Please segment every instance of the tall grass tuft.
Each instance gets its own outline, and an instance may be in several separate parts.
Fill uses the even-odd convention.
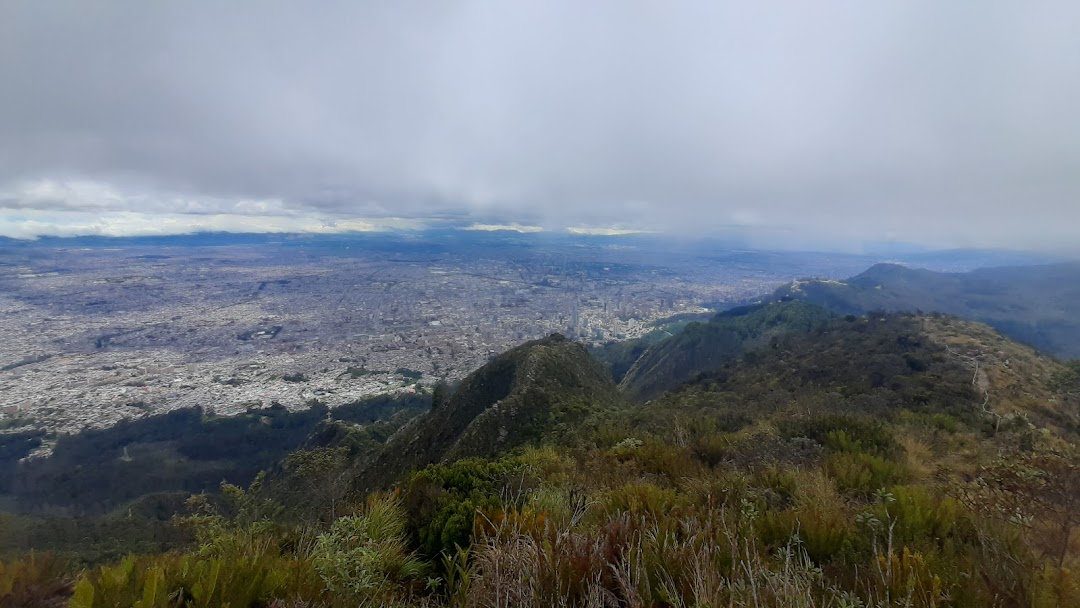
[[[23,558],[11,561],[0,561],[0,608],[51,608],[65,605],[72,592],[72,578],[64,562],[51,554],[31,554]]]

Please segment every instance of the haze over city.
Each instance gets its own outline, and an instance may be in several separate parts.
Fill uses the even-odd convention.
[[[42,236],[178,234],[196,232],[340,232],[450,227],[606,234],[638,231],[733,239],[755,246],[854,250],[883,241],[933,247],[1013,248],[1075,254],[1075,226],[1080,220],[1080,37],[1074,35],[1080,9],[1075,3],[801,2],[773,3],[507,2],[374,3],[196,2],[8,2],[0,10],[0,235],[23,239]]]

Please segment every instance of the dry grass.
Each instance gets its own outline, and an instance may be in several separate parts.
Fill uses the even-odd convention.
[[[502,608],[530,606],[582,607],[587,608],[665,606],[681,607],[702,606],[810,607],[857,605],[855,596],[828,586],[823,571],[812,562],[796,536],[770,554],[749,532],[754,515],[738,514],[723,508],[695,517],[688,517],[676,522],[623,513],[610,517],[595,529],[551,525],[539,530],[509,517],[473,545],[470,568],[471,590],[461,605],[478,608]],[[821,491],[839,501],[834,488]],[[588,519],[580,512],[577,521]]]
[[[927,480],[936,470],[936,458],[931,447],[925,442],[913,434],[906,434],[898,437],[897,440],[904,452],[904,464],[915,480]]]

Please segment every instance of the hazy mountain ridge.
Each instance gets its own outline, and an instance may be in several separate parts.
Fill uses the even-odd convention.
[[[871,310],[940,312],[985,323],[1009,336],[1060,357],[1080,358],[1080,262],[1033,266],[988,268],[963,273],[942,273],[894,264],[879,264],[845,281],[811,279],[795,281],[778,289],[772,296],[777,299],[797,299],[817,304],[842,313],[862,314]]]

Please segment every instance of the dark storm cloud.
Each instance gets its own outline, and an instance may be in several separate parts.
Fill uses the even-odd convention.
[[[286,217],[448,217],[480,222],[630,227],[700,233],[740,226],[785,238],[896,239],[942,244],[1065,246],[1074,240],[1080,216],[1080,35],[1080,5],[1066,2],[729,2],[547,2],[7,2],[0,7],[0,212],[9,221],[62,222],[73,213],[216,214]]]

